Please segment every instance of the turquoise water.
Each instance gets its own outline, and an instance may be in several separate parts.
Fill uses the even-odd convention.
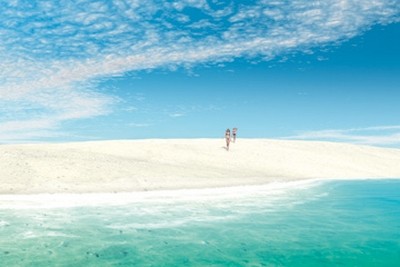
[[[77,196],[65,196],[59,199],[50,195],[34,201],[28,197],[23,199],[12,197],[0,197],[0,266],[400,266],[400,180],[333,181],[284,184],[276,184],[269,186],[236,188],[223,190],[183,191],[179,194],[166,192],[158,194],[152,193],[107,195],[103,197],[89,196],[85,199]]]

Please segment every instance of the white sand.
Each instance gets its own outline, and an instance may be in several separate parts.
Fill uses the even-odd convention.
[[[122,192],[190,188],[211,188],[216,187],[263,184],[272,182],[318,178],[352,179],[357,178],[400,178],[400,149],[391,149],[336,143],[300,141],[284,141],[261,139],[239,139],[236,144],[231,144],[231,149],[228,153],[224,148],[224,139],[188,139],[117,141],[110,141],[52,144],[12,145],[0,145],[0,194],[60,193],[109,192]]]

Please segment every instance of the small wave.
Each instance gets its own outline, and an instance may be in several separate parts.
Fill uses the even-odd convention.
[[[0,220],[0,228],[9,226],[10,224],[7,222],[3,220]]]
[[[47,231],[44,229],[43,229],[39,231],[31,231],[33,230],[22,232],[20,235],[21,239],[29,239],[45,237],[56,237],[71,238],[78,237],[75,235],[65,234],[65,233],[54,231]]]

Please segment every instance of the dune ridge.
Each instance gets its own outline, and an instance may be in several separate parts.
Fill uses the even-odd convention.
[[[0,145],[0,194],[72,193],[132,192],[137,191],[204,188],[263,184],[273,182],[320,178],[341,179],[376,178],[400,178],[400,149],[394,149],[338,143],[307,141],[296,141],[261,139],[240,139],[233,143],[229,152],[224,148],[224,139],[151,139],[149,140],[122,140],[71,143],[41,144]]]

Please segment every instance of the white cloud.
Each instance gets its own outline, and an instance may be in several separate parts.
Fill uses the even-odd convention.
[[[5,107],[22,105],[39,111],[26,118],[28,111],[22,116],[3,108],[0,117],[0,127],[6,127],[11,135],[13,130],[8,121],[23,123],[48,118],[52,123],[42,126],[42,130],[56,129],[66,120],[92,117],[108,113],[112,104],[118,101],[115,97],[99,93],[96,87],[99,79],[119,76],[129,71],[197,64],[201,62],[224,62],[236,57],[260,57],[269,59],[279,54],[295,50],[303,50],[333,42],[339,42],[359,34],[375,24],[385,24],[399,21],[400,6],[397,0],[358,1],[342,0],[311,1],[299,0],[286,2],[261,0],[237,3],[233,1],[223,2],[199,0],[180,0],[169,2],[155,0],[143,1],[114,0],[107,2],[91,0],[83,0],[76,2],[63,1],[18,2],[18,6],[9,1],[0,6],[0,33],[2,37],[0,41],[0,103]]]
[[[174,118],[182,117],[186,115],[183,113],[172,113],[168,115],[171,117]]]
[[[149,123],[148,123],[129,123],[128,126],[138,128],[149,127],[153,125]]]
[[[389,126],[378,126],[361,128],[341,129],[335,129],[314,131],[310,131],[302,132],[296,135],[284,138],[285,139],[315,140],[325,140],[334,141],[355,143],[359,144],[374,145],[400,145],[400,125],[391,125]]]

